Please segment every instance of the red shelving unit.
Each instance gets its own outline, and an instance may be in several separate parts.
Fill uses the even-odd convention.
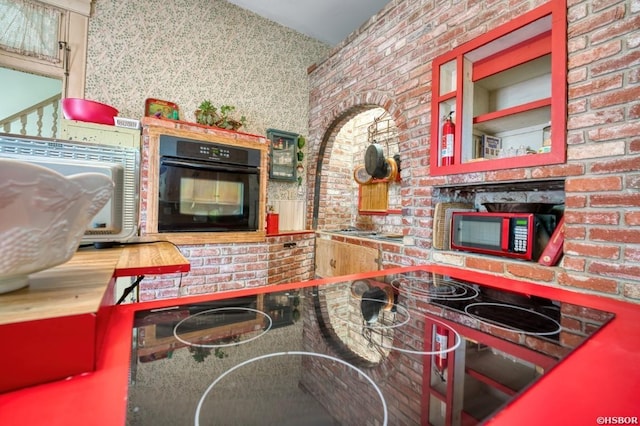
[[[433,61],[433,80],[431,154],[431,175],[444,175],[564,163],[566,159],[566,57],[566,1],[552,1],[523,15],[518,18],[448,52]],[[442,127],[445,119],[452,112],[455,125],[453,165],[442,165]],[[551,137],[547,138],[544,131],[551,126]]]

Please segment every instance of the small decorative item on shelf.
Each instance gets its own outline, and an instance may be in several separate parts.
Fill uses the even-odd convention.
[[[235,106],[226,105],[222,105],[219,109],[212,104],[210,100],[205,100],[200,104],[195,112],[196,122],[200,124],[231,130],[237,130],[241,127],[246,125],[246,117],[242,116],[238,119],[233,118],[229,115],[235,110]]]
[[[483,157],[487,159],[499,158],[502,151],[502,142],[501,138],[490,135],[483,135],[483,145],[484,153]]]
[[[354,174],[353,172],[354,179],[358,184],[363,185],[367,184],[371,182],[373,178],[366,170],[366,169],[364,165],[358,165],[354,170]]]
[[[543,128],[543,138],[542,145],[543,147],[550,146],[551,146],[551,124],[549,121],[549,124]]]
[[[179,120],[179,109],[176,103],[168,101],[151,98],[147,98],[145,102],[145,116],[152,116],[158,118],[170,119],[175,120]]]
[[[270,179],[295,182],[297,178],[297,166],[300,152],[297,152],[299,141],[299,135],[294,133],[273,129],[267,129],[267,137],[271,142],[269,175]]]

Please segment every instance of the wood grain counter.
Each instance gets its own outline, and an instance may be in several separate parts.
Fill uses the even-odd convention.
[[[72,259],[61,265],[30,275],[29,286],[19,290],[0,295],[0,325],[35,320],[97,312],[113,277],[180,272],[188,272],[190,268],[189,263],[175,246],[168,242],[154,242],[103,249],[85,248],[78,250]]]

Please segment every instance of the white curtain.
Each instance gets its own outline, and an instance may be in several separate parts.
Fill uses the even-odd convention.
[[[60,10],[35,1],[25,0],[0,0],[0,49],[45,60],[54,63],[60,62],[58,45],[62,15]]]

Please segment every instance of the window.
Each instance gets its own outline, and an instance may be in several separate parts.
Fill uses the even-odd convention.
[[[86,55],[86,45],[90,7],[90,0],[47,0],[43,1],[27,0],[0,0],[0,53],[0,66],[49,77],[57,78],[63,81],[63,95],[70,97],[84,97],[84,90]]]
[[[33,57],[55,63],[60,62],[59,45],[63,13],[56,8],[40,3],[22,0],[0,0],[0,48],[23,55]]]

